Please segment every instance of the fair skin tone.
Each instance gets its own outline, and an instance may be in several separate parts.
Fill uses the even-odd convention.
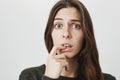
[[[47,64],[46,66],[45,75],[51,78],[59,78],[59,76],[74,77],[76,77],[77,76],[78,64],[75,58],[74,58],[80,50],[82,46],[83,38],[84,37],[83,34],[81,27],[80,18],[80,14],[77,10],[77,9],[73,7],[69,7],[67,8],[63,8],[58,11],[54,19],[53,28],[54,26],[52,33],[51,33],[53,41],[54,46],[53,47],[49,55],[48,56]]]

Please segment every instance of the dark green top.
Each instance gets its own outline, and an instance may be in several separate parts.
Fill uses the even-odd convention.
[[[22,71],[19,77],[19,80],[55,80],[53,79],[52,79],[46,76],[44,76],[45,68],[45,64],[42,65],[38,67],[29,68]],[[115,77],[109,74],[103,73],[104,77],[104,80],[116,80]],[[72,78],[63,76],[61,76],[60,75],[59,80],[76,80],[76,78]]]

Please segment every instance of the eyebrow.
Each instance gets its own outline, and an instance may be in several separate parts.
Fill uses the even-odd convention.
[[[81,22],[81,20],[76,19],[72,19],[69,21],[77,22]],[[53,20],[64,20],[61,18],[56,18]]]

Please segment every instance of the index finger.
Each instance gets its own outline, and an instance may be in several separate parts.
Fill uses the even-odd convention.
[[[51,57],[52,55],[56,55],[57,51],[58,53],[60,49],[64,49],[66,47],[62,46],[58,46],[60,47],[54,46],[53,47],[50,53]]]

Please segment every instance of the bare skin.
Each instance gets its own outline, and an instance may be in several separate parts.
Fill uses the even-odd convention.
[[[51,34],[52,36],[53,41],[54,45],[49,55],[48,54],[48,58],[46,66],[45,75],[51,78],[59,78],[59,76],[74,77],[76,77],[77,76],[78,64],[75,58],[74,58],[80,50],[82,46],[83,38],[83,33],[81,29],[80,17],[80,13],[78,12],[76,8],[72,7],[68,7],[70,8],[64,8],[59,10],[55,17],[55,19],[53,25],[54,23],[54,28]],[[56,54],[57,52],[57,56]]]

